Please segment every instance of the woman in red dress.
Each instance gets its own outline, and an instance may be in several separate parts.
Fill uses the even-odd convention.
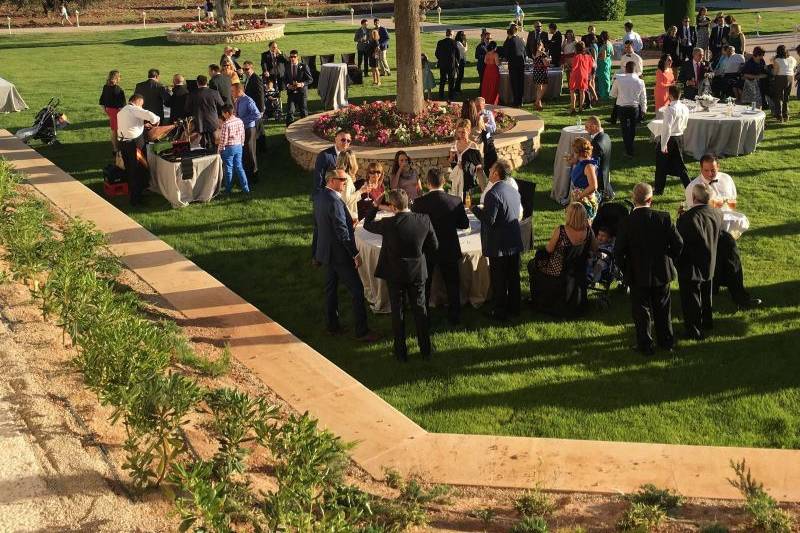
[[[499,56],[497,52],[497,45],[495,41],[491,41],[487,46],[487,52],[484,59],[484,71],[483,80],[481,86],[481,95],[487,104],[496,105],[499,103],[499,87],[500,83],[499,64]]]
[[[591,73],[593,65],[593,60],[591,56],[585,53],[585,46],[582,41],[578,41],[575,46],[576,52],[572,60],[572,65],[569,80],[569,84],[571,104],[571,109],[570,114],[576,114],[576,92],[578,104],[577,111],[583,108],[584,97],[589,85],[589,77]]]

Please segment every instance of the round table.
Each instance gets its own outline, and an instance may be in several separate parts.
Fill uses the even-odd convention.
[[[570,171],[571,167],[564,158],[572,153],[571,148],[572,143],[576,138],[581,137],[589,138],[589,135],[584,126],[572,125],[562,129],[555,156],[553,172],[553,181],[551,193],[551,198],[564,205],[568,204],[570,187]]]
[[[317,87],[324,108],[336,110],[348,106],[347,97],[347,93],[348,67],[346,63],[326,63],[321,65],[320,70],[320,74]]]
[[[749,106],[736,105],[732,116],[727,116],[728,104],[716,104],[707,111],[703,110],[693,102],[687,102],[690,112],[686,129],[683,136],[683,151],[698,160],[706,153],[713,153],[719,156],[733,156],[744,155],[754,152],[759,141],[763,139],[766,115],[762,110],[752,111]],[[660,136],[663,120],[653,120],[647,125],[654,137]]]
[[[21,97],[14,84],[0,77],[0,112],[5,113],[18,112],[29,108]]]
[[[543,99],[554,99],[560,96],[563,84],[563,70],[559,67],[557,68],[548,68],[548,82],[543,95]],[[499,90],[500,102],[504,105],[513,105],[513,94],[511,87],[507,66],[504,63],[500,68],[500,81]],[[534,95],[533,73],[531,69],[526,66],[524,78],[523,103],[530,103],[535,100]]]

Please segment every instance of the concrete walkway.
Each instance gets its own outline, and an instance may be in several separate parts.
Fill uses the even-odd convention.
[[[339,368],[96,194],[6,131],[0,129],[0,154],[28,176],[28,182],[67,215],[92,221],[107,236],[112,252],[189,320],[218,326],[223,330],[233,355],[253,372],[260,380],[298,411],[309,411],[321,424],[345,440],[359,442],[351,457],[375,478],[383,477],[383,467],[394,467],[403,475],[420,474],[428,482],[464,485],[517,488],[538,484],[548,490],[606,493],[632,492],[644,482],[672,488],[689,497],[736,499],[740,494],[725,481],[731,474],[729,460],[744,458],[772,495],[781,501],[800,501],[800,451],[588,441],[494,436],[439,434],[427,432]]]

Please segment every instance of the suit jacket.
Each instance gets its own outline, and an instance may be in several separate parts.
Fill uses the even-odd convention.
[[[524,65],[524,61],[527,54],[525,44],[519,36],[514,36],[506,39],[503,46],[503,56],[511,63]]]
[[[654,210],[648,207],[638,207],[620,222],[614,249],[614,254],[617,262],[624,272],[626,282],[631,286],[642,287],[655,287],[667,285],[675,278],[674,262],[679,256],[683,246],[682,239],[672,222],[668,213]]]
[[[477,69],[481,72],[484,68],[485,64],[484,62],[487,51],[486,47],[486,43],[481,42],[476,46],[474,56],[476,60],[477,64]]]
[[[703,62],[700,69],[701,76],[698,80],[693,61],[691,58],[681,64],[678,76],[678,81],[685,84],[690,80],[694,80],[697,82],[695,86],[684,86],[685,97],[690,99],[697,95],[698,89],[709,67],[707,63]]]
[[[677,36],[673,38],[669,34],[665,34],[663,38],[662,49],[662,53],[671,55],[673,57],[679,57],[679,53],[680,49],[679,44],[679,40]]]
[[[301,94],[305,97],[307,97],[307,93],[308,85],[313,82],[313,77],[309,67],[300,61],[296,66],[295,71],[295,75],[292,74],[292,65],[287,63],[284,78],[284,85],[288,94]],[[297,89],[292,89],[288,86],[294,82],[301,82],[305,84]]]
[[[373,207],[364,220],[364,228],[368,231],[382,236],[382,244],[375,272],[375,277],[399,284],[424,283],[428,278],[426,254],[433,254],[438,248],[437,238],[428,215],[409,212],[400,212],[391,217],[375,220],[378,209]]]
[[[144,98],[143,108],[159,116],[163,123],[164,115],[164,106],[169,104],[170,93],[168,89],[159,82],[153,79],[148,80],[138,83],[135,88],[134,93],[142,95]]]
[[[603,131],[600,131],[591,141],[593,152],[592,157],[598,160],[598,166],[600,173],[598,177],[598,183],[603,183],[605,177],[610,175],[610,168],[612,143],[609,135]]]
[[[481,239],[483,256],[494,257],[508,256],[521,253],[523,249],[519,220],[521,201],[519,193],[514,187],[503,181],[494,184],[486,195],[483,208],[479,206],[473,207],[472,211],[481,222]]]
[[[251,76],[249,76],[245,85],[245,94],[251,98],[255,103],[260,113],[263,113],[265,109],[265,91],[264,84],[261,78],[258,74],[253,73]]]
[[[722,211],[702,204],[694,207],[684,213],[677,221],[677,228],[684,242],[684,246],[678,262],[678,272],[680,280],[693,281],[707,281],[712,279],[714,274],[719,237],[723,222],[723,216]]]
[[[695,47],[697,43],[697,36],[696,27],[690,25],[688,30],[682,25],[678,27],[677,37],[679,40],[680,46],[687,46]],[[687,44],[684,44],[684,39],[688,40]]]
[[[464,229],[469,228],[469,222],[463,202],[457,197],[440,190],[434,190],[417,198],[412,205],[412,212],[428,215],[433,226],[439,245],[434,259],[443,262],[454,262],[460,260],[462,256],[458,234],[458,229]]]
[[[173,123],[180,119],[184,118],[192,114],[186,110],[186,102],[189,95],[189,91],[186,85],[180,85],[175,87],[174,88],[172,94],[168,102],[168,107],[170,107],[170,119]]]
[[[446,37],[437,42],[435,53],[437,60],[439,69],[445,71],[456,72],[459,60],[459,56],[454,39]]]
[[[312,257],[321,264],[343,264],[352,263],[354,257],[359,254],[356,245],[352,220],[342,199],[337,193],[326,187],[314,196],[313,213],[313,220]]]
[[[229,77],[220,73],[215,75],[209,80],[208,87],[218,92],[222,98],[224,103],[232,105],[233,101],[231,94],[231,89],[232,85]]]
[[[328,171],[336,168],[336,164],[337,156],[335,146],[332,146],[319,153],[316,159],[313,175],[312,198],[316,193],[316,192],[326,187],[325,176]]]
[[[723,42],[729,34],[730,30],[729,26],[726,25],[721,27],[719,26],[715,26],[711,29],[709,43],[709,48],[713,51],[719,52],[723,46]]]
[[[185,112],[193,117],[196,130],[199,133],[208,133],[216,131],[219,126],[219,117],[224,101],[218,92],[207,87],[198,87],[198,89],[187,96],[185,107]]]
[[[560,60],[562,45],[563,41],[563,37],[562,33],[557,29],[551,38],[550,36],[547,42],[547,46],[548,52],[552,60]]]
[[[526,41],[526,50],[528,57],[534,58],[539,43],[546,41],[547,37],[547,32],[543,30],[533,30],[528,33]]]
[[[266,51],[261,54],[261,61],[262,73],[266,75],[272,80],[276,88],[283,89],[282,85],[284,80],[286,68],[288,61],[283,54],[279,54],[274,59],[270,51]]]
[[[597,43],[598,41],[597,35],[593,33],[587,33],[581,37],[581,40],[587,48],[592,46],[592,45]]]

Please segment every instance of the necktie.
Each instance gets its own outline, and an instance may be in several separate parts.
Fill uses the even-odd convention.
[[[699,82],[701,78],[700,69],[700,63],[696,63],[695,65],[696,77],[697,81]]]
[[[296,67],[293,63],[292,68],[292,80],[295,81],[296,81]]]

